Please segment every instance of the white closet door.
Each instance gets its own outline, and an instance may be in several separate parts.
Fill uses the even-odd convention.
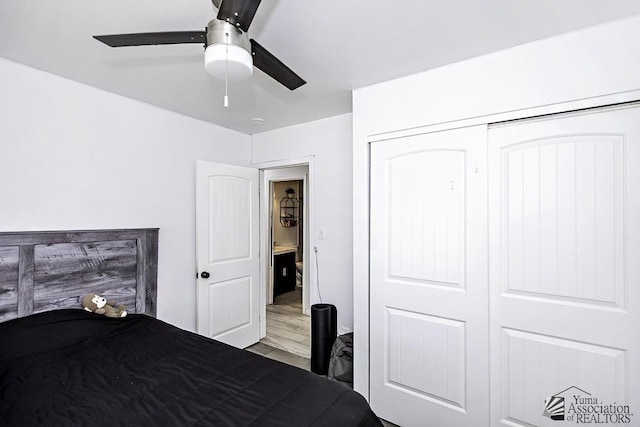
[[[380,417],[403,426],[485,426],[488,422],[488,331],[486,142],[487,128],[480,126],[373,143],[371,150],[371,254],[370,397],[372,407]]]
[[[530,426],[555,426],[573,423],[619,423],[635,412],[632,424],[640,422],[640,228],[640,109],[632,108],[537,120],[492,128],[489,133],[490,245],[491,425]],[[618,414],[579,414],[581,410],[615,404]]]

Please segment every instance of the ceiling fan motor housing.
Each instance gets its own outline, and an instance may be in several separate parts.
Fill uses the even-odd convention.
[[[238,81],[251,77],[253,70],[253,64],[251,50],[251,43],[246,33],[233,25],[225,21],[214,19],[207,26],[205,58],[205,67],[208,73],[215,77],[232,81]]]

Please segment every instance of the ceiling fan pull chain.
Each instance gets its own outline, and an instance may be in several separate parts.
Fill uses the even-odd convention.
[[[225,33],[226,39],[226,48],[225,69],[225,89],[224,104],[224,108],[228,108],[229,104],[228,99],[228,55],[229,37],[229,33]]]

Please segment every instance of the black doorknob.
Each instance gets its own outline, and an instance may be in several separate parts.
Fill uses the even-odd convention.
[[[203,271],[200,276],[202,277],[200,278],[206,279],[210,277],[210,275],[207,271]]]

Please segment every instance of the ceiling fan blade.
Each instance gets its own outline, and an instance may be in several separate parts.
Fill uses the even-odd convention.
[[[246,33],[260,4],[261,0],[223,0],[218,12],[217,19],[227,21],[243,30]]]
[[[304,80],[268,51],[257,42],[251,38],[253,61],[254,66],[261,70],[280,83],[292,91],[305,84],[307,82]]]
[[[177,31],[173,32],[134,33],[130,34],[101,35],[93,36],[93,38],[112,47],[136,46],[149,45],[184,44],[191,43],[200,43],[204,44],[206,41],[206,35],[205,31]]]

